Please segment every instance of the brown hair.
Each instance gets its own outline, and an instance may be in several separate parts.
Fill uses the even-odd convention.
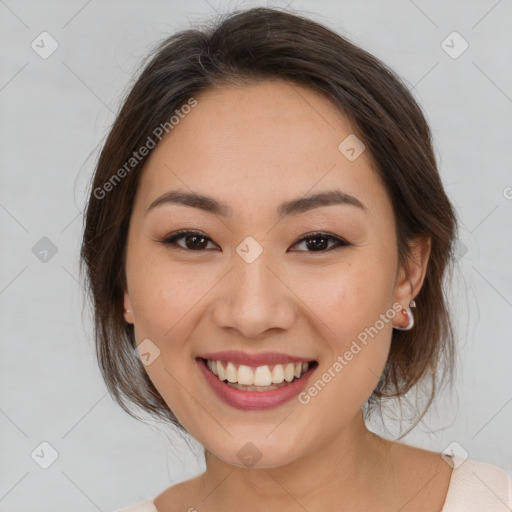
[[[164,125],[175,111],[208,88],[257,80],[281,79],[308,87],[327,96],[348,118],[364,143],[392,201],[395,216],[399,261],[405,267],[410,253],[408,244],[417,236],[431,237],[431,252],[424,283],[416,299],[415,326],[411,331],[393,331],[389,357],[381,379],[366,405],[366,414],[385,397],[400,397],[430,374],[433,380],[430,399],[420,418],[424,415],[434,397],[437,378],[449,376],[452,385],[454,358],[454,335],[443,287],[443,278],[447,264],[454,261],[454,242],[457,223],[454,210],[443,188],[432,147],[430,130],[419,106],[395,73],[372,55],[317,22],[280,9],[254,8],[232,13],[202,29],[189,29],[170,36],[156,47],[125,99],[103,147],[94,174],[86,212],[81,255],[81,272],[86,268],[86,282],[94,308],[95,341],[99,365],[109,391],[126,412],[141,419],[130,406],[134,404],[155,417],[183,428],[151,382],[136,352],[133,325],[126,323],[123,314],[123,291],[125,287],[125,256],[127,232],[138,181],[146,156],[127,170],[126,165],[136,151],[154,136],[155,128]]]

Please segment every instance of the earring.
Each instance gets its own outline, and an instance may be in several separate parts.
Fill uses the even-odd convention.
[[[409,304],[408,310],[404,309],[402,309],[402,314],[409,317],[408,325],[405,327],[394,327],[394,329],[405,331],[411,330],[414,325],[414,317],[411,310],[409,308],[417,307],[416,306],[415,300],[411,300]]]
[[[125,312],[132,312],[132,310],[130,309],[125,309]]]

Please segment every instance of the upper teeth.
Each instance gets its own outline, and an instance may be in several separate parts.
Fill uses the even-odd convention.
[[[236,365],[231,362],[207,360],[207,367],[221,380],[227,380],[231,383],[236,383],[244,385],[268,386],[272,384],[278,384],[284,381],[290,382],[295,378],[299,378],[307,372],[309,365],[301,362],[295,363],[268,365],[253,367],[242,365]]]

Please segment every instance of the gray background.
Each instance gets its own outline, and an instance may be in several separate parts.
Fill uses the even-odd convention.
[[[262,2],[170,1],[0,1],[0,108],[1,179],[0,200],[1,243],[0,298],[1,329],[0,444],[0,511],[109,511],[157,494],[170,485],[190,477],[204,469],[197,453],[171,431],[134,421],[111,401],[94,361],[90,315],[82,311],[83,295],[78,279],[78,255],[86,188],[101,144],[128,83],[141,58],[164,36],[233,7],[267,5]],[[433,131],[442,178],[461,220],[459,260],[451,298],[458,326],[459,366],[454,394],[442,393],[435,407],[403,442],[442,452],[452,442],[476,459],[494,463],[512,473],[512,339],[509,322],[512,312],[511,234],[512,221],[511,125],[512,103],[512,4],[511,0],[453,1],[398,0],[390,1],[295,1],[290,6],[333,28],[385,61],[403,77],[424,109]],[[60,47],[45,60],[30,45],[42,31],[48,31]],[[455,30],[470,44],[465,53],[453,59],[441,44]],[[39,446],[45,440],[58,452],[58,459],[44,470],[30,457],[34,449],[48,458],[50,451]],[[44,236],[51,240],[58,252],[37,257],[38,243]],[[374,428],[391,436],[399,432],[390,412],[384,424]],[[412,400],[401,403],[404,415],[413,417]],[[448,39],[453,52],[461,49],[462,41]]]

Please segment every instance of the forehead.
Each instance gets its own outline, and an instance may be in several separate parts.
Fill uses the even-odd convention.
[[[167,190],[179,188],[215,197],[240,209],[256,213],[257,205],[269,202],[276,204],[286,199],[335,188],[355,196],[371,210],[389,209],[384,188],[366,150],[354,160],[348,158],[339,145],[346,140],[352,141],[356,130],[333,102],[315,90],[280,80],[212,88],[194,98],[198,102],[188,114],[180,116],[180,120],[153,150],[145,166],[138,193],[147,209],[153,199]]]

